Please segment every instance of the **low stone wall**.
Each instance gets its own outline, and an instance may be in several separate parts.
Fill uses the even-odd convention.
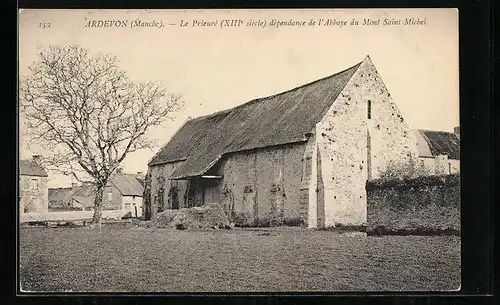
[[[88,220],[92,219],[94,212],[92,211],[61,211],[59,212],[31,213],[24,213],[20,214],[20,223],[33,222],[56,221],[69,221],[84,220]],[[124,213],[120,210],[105,210],[101,212],[103,218],[121,218]]]
[[[368,224],[367,231],[368,235],[433,235],[438,234],[459,235],[460,231],[460,176],[456,174],[442,176],[428,176],[404,180],[378,180],[368,181],[366,186],[367,194],[367,220]]]

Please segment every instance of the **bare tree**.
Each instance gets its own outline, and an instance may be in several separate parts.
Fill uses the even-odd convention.
[[[89,50],[77,45],[70,46],[53,46],[42,50],[38,55],[40,59],[29,67],[30,74],[21,80],[19,90],[20,111],[25,118],[30,140],[46,148],[45,163],[49,168],[57,169],[73,176],[78,180],[82,179],[81,171],[91,178],[95,188],[95,194],[93,224],[101,226],[103,193],[110,177],[129,153],[142,149],[151,147],[152,141],[148,140],[146,132],[152,127],[173,119],[173,114],[181,109],[183,105],[181,96],[168,93],[159,82],[140,83],[132,81],[118,65],[117,57],[107,54],[90,54]]]

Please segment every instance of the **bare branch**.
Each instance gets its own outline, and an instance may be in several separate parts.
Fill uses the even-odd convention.
[[[182,97],[168,92],[160,82],[137,83],[129,79],[125,71],[118,67],[117,57],[107,54],[91,54],[88,50],[76,45],[69,46],[52,46],[39,52],[39,60],[29,67],[30,74],[20,81],[19,91],[20,111],[25,119],[27,131],[26,135],[30,143],[37,143],[47,148],[47,159],[52,167],[78,179],[84,176],[90,176],[97,185],[105,185],[113,172],[131,152],[151,147],[152,142],[147,139],[147,134],[151,127],[160,125],[169,120],[183,107]]]

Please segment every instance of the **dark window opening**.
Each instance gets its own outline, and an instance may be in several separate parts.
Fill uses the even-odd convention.
[[[367,118],[370,119],[371,119],[371,102],[372,101],[368,100],[368,107],[367,111],[368,110],[367,114]]]
[[[164,211],[164,189],[162,186],[158,191],[158,197],[157,208],[157,212],[159,213]]]
[[[171,209],[179,209],[179,201],[178,192],[179,192],[178,188],[174,186],[170,188],[168,196],[170,203],[169,205]]]

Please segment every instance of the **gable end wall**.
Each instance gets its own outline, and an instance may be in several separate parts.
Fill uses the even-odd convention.
[[[340,225],[362,225],[366,223],[366,192],[365,187],[369,172],[367,171],[369,165],[372,178],[376,178],[390,160],[403,161],[409,159],[408,154],[416,154],[416,143],[408,127],[371,61],[368,57],[361,65],[323,118],[317,126],[317,136],[318,156],[321,165],[322,185],[317,188],[322,189],[325,228]],[[367,120],[368,112],[368,100],[371,100],[371,119]]]
[[[27,212],[48,212],[48,186],[47,188],[48,179],[47,177],[20,175],[19,178],[19,210],[20,214]],[[32,180],[36,180],[38,184],[38,189],[36,190],[32,189],[31,186]]]

